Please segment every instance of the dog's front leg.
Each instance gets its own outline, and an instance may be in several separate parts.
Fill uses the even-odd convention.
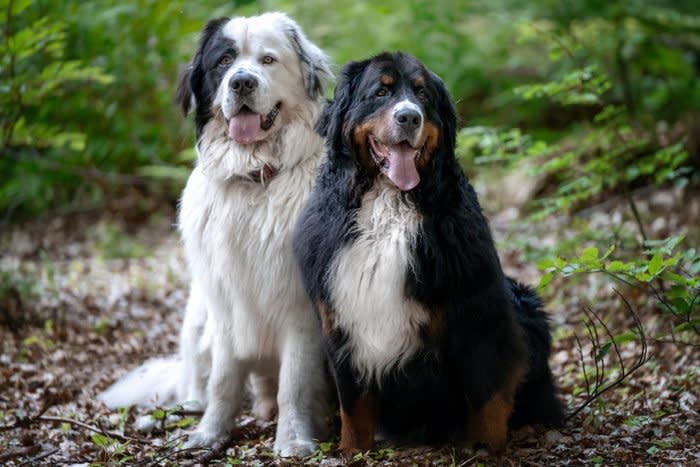
[[[189,435],[189,439],[185,445],[186,448],[201,447],[210,447],[218,441],[224,441],[230,434],[235,425],[235,418],[238,414],[241,405],[246,379],[250,370],[250,362],[235,357],[232,337],[223,329],[213,330],[212,349],[212,367],[207,389],[207,395],[208,403],[203,417],[195,431]]]
[[[341,428],[340,449],[346,457],[350,457],[359,452],[363,452],[372,449],[376,430],[379,419],[379,406],[376,396],[360,382],[360,379],[351,368],[347,360],[340,362],[330,353],[329,358],[334,362],[333,373],[340,401]]]
[[[185,408],[195,410],[203,410],[206,406],[206,392],[207,382],[211,369],[211,346],[213,323],[208,317],[204,296],[197,282],[193,281],[190,288],[190,292],[180,336],[180,347],[179,352],[182,363],[182,373],[180,379],[178,391],[178,402],[185,404]]]
[[[317,449],[316,432],[313,419],[324,418],[325,414],[321,414],[326,408],[326,384],[323,369],[323,353],[321,349],[319,331],[310,322],[308,328],[294,330],[286,337],[280,363],[279,388],[277,398],[279,413],[274,451],[284,457],[309,455]]]

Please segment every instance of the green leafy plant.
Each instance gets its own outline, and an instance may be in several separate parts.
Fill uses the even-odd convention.
[[[545,271],[539,284],[540,288],[546,287],[555,275],[567,277],[579,274],[602,274],[627,287],[640,289],[656,300],[656,307],[663,313],[671,317],[673,324],[669,331],[657,337],[666,338],[683,332],[692,331],[700,337],[700,257],[694,247],[683,251],[676,251],[684,236],[674,236],[663,240],[645,242],[646,248],[642,257],[625,261],[614,258],[615,247],[610,247],[602,256],[596,247],[585,248],[578,257],[566,259],[557,256],[542,260],[538,266]],[[634,337],[628,332],[616,336],[618,344]]]
[[[57,183],[64,186],[78,183],[82,177],[70,166],[79,160],[86,145],[86,136],[75,121],[72,126],[65,125],[58,116],[46,114],[46,103],[60,102],[71,87],[87,82],[105,86],[113,79],[99,67],[86,65],[80,60],[67,59],[64,52],[67,39],[65,22],[48,15],[39,14],[30,0],[1,0],[0,5],[0,28],[3,32],[0,47],[0,104],[4,111],[0,114],[0,150],[3,154],[0,163],[2,178],[0,185],[0,210],[43,210],[54,200],[69,196],[65,190],[56,191]]]

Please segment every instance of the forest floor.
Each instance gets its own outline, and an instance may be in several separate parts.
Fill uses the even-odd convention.
[[[500,459],[472,446],[398,447],[379,443],[376,449],[347,462],[336,454],[336,438],[322,444],[318,454],[305,459],[281,460],[272,453],[274,423],[260,423],[243,413],[239,427],[231,444],[217,452],[181,450],[182,436],[196,424],[197,416],[163,420],[152,433],[138,433],[134,426],[135,417],[146,412],[135,410],[110,412],[95,397],[113,381],[148,358],[175,353],[187,291],[187,273],[170,209],[138,223],[107,215],[80,215],[30,223],[0,233],[0,401],[0,465],[186,465],[211,463],[251,465],[447,465],[687,465],[700,464],[700,348],[694,345],[648,341],[648,361],[621,383],[572,416],[561,430],[526,428],[512,434],[506,451]],[[592,375],[590,354],[596,351],[586,333],[583,310],[590,306],[616,334],[624,331],[635,323],[608,283],[593,276],[574,283],[554,280],[547,298],[555,341],[551,361],[565,404],[573,414],[587,399],[585,378]],[[564,237],[569,221],[552,219],[534,226],[518,220],[517,212],[506,208],[490,216],[506,271],[524,282],[536,283],[540,273],[525,254],[534,242],[550,245]],[[654,227],[675,232],[698,228],[698,203],[687,202],[687,193],[670,191],[641,194],[641,213],[664,220]],[[613,203],[585,217],[591,228],[603,229],[622,221],[614,214],[624,208]],[[648,335],[664,326],[641,297],[631,303],[638,308]],[[639,339],[621,346],[621,356],[629,368],[644,350]],[[603,375],[610,382],[620,373],[613,359]],[[582,350],[588,365],[585,377],[578,349]],[[154,411],[154,418],[163,418],[163,411]]]

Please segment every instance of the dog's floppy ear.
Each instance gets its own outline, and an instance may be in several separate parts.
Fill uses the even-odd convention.
[[[308,98],[314,100],[323,95],[324,87],[333,77],[328,58],[321,50],[306,37],[297,23],[285,15],[281,14],[285,23],[285,32],[300,61],[303,77],[304,85]]]
[[[202,60],[204,49],[216,32],[220,29],[222,25],[231,19],[227,17],[223,17],[210,20],[202,31],[197,49],[197,51],[185,70],[181,75],[176,94],[175,103],[180,106],[184,114],[187,115],[190,109],[197,104],[196,90],[201,89],[204,73]]]
[[[201,62],[200,54],[197,54],[181,75],[176,93],[175,103],[182,109],[184,115],[188,114],[190,109],[196,105],[196,101],[192,91],[191,81],[195,68],[195,63]]]
[[[453,153],[456,143],[456,131],[457,121],[455,109],[446,86],[439,76],[429,70],[430,77],[436,92],[436,106],[439,117],[442,123],[442,129],[441,133],[442,141],[442,147]]]
[[[316,127],[317,132],[326,139],[328,147],[332,154],[338,155],[342,152],[347,135],[344,134],[345,119],[350,107],[359,82],[369,61],[363,61],[361,62],[350,62],[344,66],[340,72],[338,82],[336,86],[333,100],[329,101],[323,110],[317,122]]]

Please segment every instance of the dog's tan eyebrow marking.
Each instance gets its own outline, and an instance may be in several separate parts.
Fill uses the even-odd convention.
[[[425,81],[423,77],[421,76],[419,77],[414,79],[412,84],[413,84],[414,87],[420,87],[424,85],[425,83]]]
[[[389,75],[382,75],[380,79],[380,80],[382,84],[387,86],[391,85],[395,83],[395,78]]]

